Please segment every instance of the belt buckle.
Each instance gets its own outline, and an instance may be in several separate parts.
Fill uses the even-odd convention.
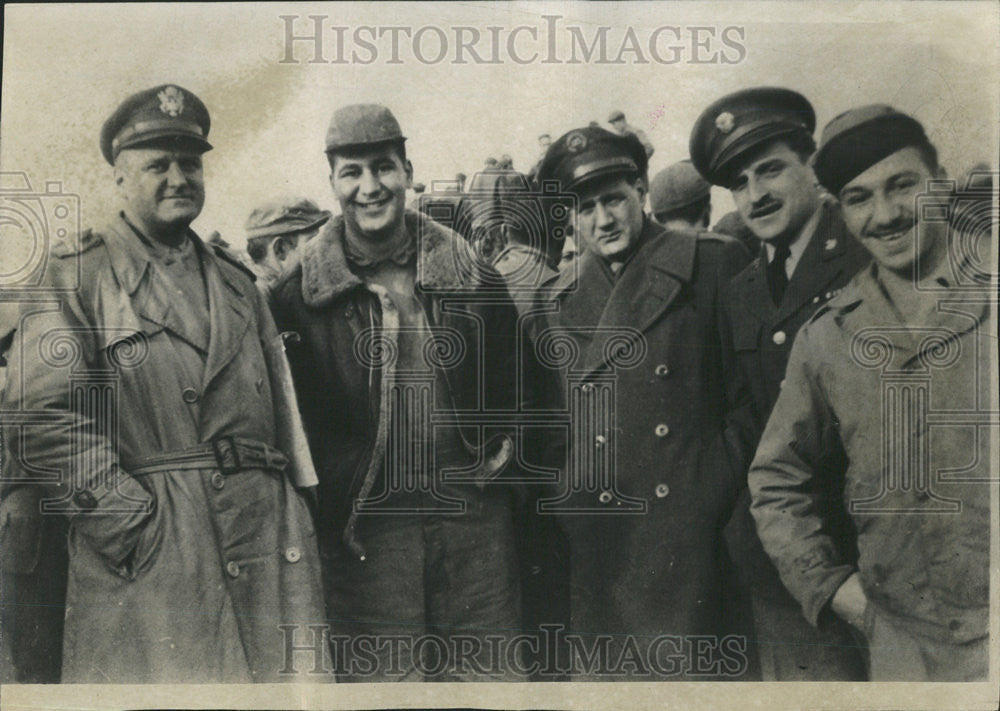
[[[236,473],[242,469],[242,465],[237,447],[232,437],[222,437],[212,441],[212,446],[216,461],[222,474],[229,475]]]

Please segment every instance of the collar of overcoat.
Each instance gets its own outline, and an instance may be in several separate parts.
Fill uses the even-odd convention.
[[[481,283],[483,276],[472,249],[464,239],[455,232],[412,210],[406,210],[404,217],[406,228],[417,242],[417,285],[428,291],[464,290],[474,288]],[[364,286],[363,280],[351,270],[343,246],[345,225],[343,216],[338,215],[331,219],[317,236],[305,245],[301,262],[302,276],[302,298],[307,305],[318,308],[328,305],[350,290]]]
[[[143,331],[167,329],[193,346],[204,351],[206,346],[185,328],[171,302],[176,297],[158,270],[153,268],[151,255],[121,214],[105,230],[105,243],[112,269],[119,284],[130,298],[132,309],[143,321],[154,324],[155,328],[144,326]],[[209,301],[210,335],[205,365],[204,386],[208,384],[237,353],[251,318],[256,291],[251,279],[239,268],[207,247],[192,230],[188,234],[202,258]]]
[[[577,340],[590,342],[583,353],[581,369],[588,374],[604,366],[614,349],[605,347],[609,338],[616,338],[616,344],[622,344],[621,339],[637,340],[657,322],[693,277],[697,248],[697,233],[666,230],[647,218],[640,237],[640,246],[616,280],[612,281],[599,256],[585,249],[579,259],[577,275],[572,267],[561,273],[556,282],[561,304],[559,320],[563,326],[572,330]]]

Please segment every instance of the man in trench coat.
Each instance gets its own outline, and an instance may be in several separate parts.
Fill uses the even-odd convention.
[[[125,101],[104,125],[100,145],[121,190],[125,208],[106,227],[53,247],[47,282],[52,300],[24,305],[11,353],[4,410],[23,424],[8,427],[13,476],[51,481],[41,486],[41,515],[64,514],[69,520],[69,566],[62,680],[68,682],[165,683],[279,681],[292,679],[281,626],[319,624],[323,618],[319,564],[308,503],[295,485],[315,483],[305,444],[278,333],[251,276],[220,248],[209,248],[188,228],[205,201],[200,155],[208,150],[208,112],[195,94],[169,84],[138,93]],[[298,664],[311,671],[313,659]]]
[[[539,181],[558,180],[563,190],[577,193],[576,232],[582,251],[578,268],[563,272],[545,286],[555,310],[553,325],[538,336],[538,350],[550,367],[564,366],[572,430],[566,476],[557,501],[542,502],[543,508],[559,515],[570,545],[571,633],[572,673],[576,679],[673,679],[741,677],[746,671],[745,639],[728,638],[732,610],[727,610],[726,588],[731,569],[721,534],[738,492],[738,481],[724,429],[732,358],[722,339],[721,289],[749,258],[738,242],[709,233],[667,232],[642,212],[647,190],[647,154],[635,136],[619,136],[595,127],[570,131],[553,144],[539,170]]]
[[[742,90],[720,98],[705,109],[693,128],[690,146],[695,165],[710,182],[730,190],[742,220],[762,243],[755,259],[729,283],[726,293],[727,321],[736,356],[737,390],[744,395],[730,417],[742,425],[746,467],[751,461],[760,436],[784,380],[787,361],[797,331],[821,305],[833,297],[868,260],[868,254],[847,231],[836,205],[823,198],[808,162],[816,146],[812,137],[815,120],[811,104],[797,92],[781,88],[762,87]],[[755,634],[752,647],[765,681],[864,680],[864,658],[845,625],[836,620],[818,630],[809,625],[761,546],[749,512],[749,492],[744,490],[727,533],[746,594],[752,597]],[[838,502],[830,502],[829,521],[837,523],[841,544],[850,550],[855,538]]]

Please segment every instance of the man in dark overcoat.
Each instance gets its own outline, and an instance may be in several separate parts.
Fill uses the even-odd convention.
[[[572,634],[580,636],[570,640],[573,674],[576,679],[644,679],[729,678],[745,673],[744,639],[731,638],[725,588],[730,565],[722,536],[740,485],[725,430],[731,354],[723,344],[722,288],[749,260],[745,249],[733,240],[703,233],[665,231],[642,211],[648,190],[646,151],[635,136],[619,136],[594,126],[570,131],[553,144],[539,170],[539,181],[554,180],[579,197],[574,226],[582,254],[578,264],[546,285],[555,311],[551,326],[538,337],[539,354],[550,367],[563,366],[570,422],[569,455],[561,492],[542,506],[560,516],[570,544]]]

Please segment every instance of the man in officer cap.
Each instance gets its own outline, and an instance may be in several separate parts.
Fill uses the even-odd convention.
[[[577,194],[575,237],[582,250],[577,267],[563,272],[546,286],[554,306],[553,328],[539,337],[540,352],[551,338],[573,340],[572,361],[565,363],[573,435],[559,503],[555,505],[570,541],[572,631],[581,635],[583,646],[574,648],[573,675],[582,679],[642,678],[647,679],[741,676],[747,667],[738,650],[728,664],[720,644],[712,645],[700,667],[692,655],[695,635],[714,635],[718,641],[731,631],[725,590],[730,568],[720,534],[735,499],[737,482],[724,434],[728,376],[732,363],[721,336],[721,289],[749,260],[744,248],[733,240],[705,233],[667,232],[643,213],[648,184],[646,152],[637,138],[588,127],[569,132],[554,142],[540,168],[539,181],[558,181],[562,190]],[[648,648],[651,639],[674,634],[677,644]],[[641,653],[653,668],[619,661]],[[684,661],[663,665],[670,652]]]
[[[257,286],[267,295],[275,283],[298,262],[301,247],[318,232],[320,228],[330,217],[330,212],[319,208],[313,201],[299,196],[268,201],[253,210],[246,221],[247,252],[252,260],[257,277]]]
[[[667,167],[653,178],[650,187],[650,206],[653,217],[661,225],[667,229],[686,229],[703,230],[708,228],[711,212],[710,184],[697,171],[689,160],[684,160]]]
[[[631,135],[636,137],[644,148],[647,159],[651,157],[655,149],[642,130],[629,125],[623,112],[619,110],[614,110],[609,115],[608,122],[612,127],[614,132],[621,136],[626,136]],[[597,122],[592,122],[591,127],[595,126]]]
[[[823,200],[808,162],[816,146],[812,137],[816,119],[811,104],[797,92],[781,88],[761,87],[738,91],[714,101],[696,121],[689,141],[692,163],[707,180],[730,190],[740,216],[763,245],[758,257],[730,283],[725,299],[730,321],[730,338],[737,353],[737,374],[742,403],[732,416],[741,426],[744,449],[744,463],[748,465],[783,381],[787,360],[797,331],[821,305],[834,296],[867,260],[867,254],[847,232],[835,205]],[[764,680],[848,680],[864,678],[863,659],[851,642],[850,631],[836,620],[817,631],[807,623],[794,599],[789,595],[759,543],[749,512],[749,493],[744,492],[727,534],[740,565],[741,577],[753,600],[756,647]],[[831,522],[839,522],[839,543],[847,550],[853,546],[853,535],[836,495],[827,504],[831,509]]]
[[[292,393],[281,388],[286,367],[277,331],[250,274],[220,248],[206,247],[189,227],[204,205],[202,154],[208,151],[209,113],[198,97],[177,85],[161,85],[128,97],[104,124],[99,143],[121,194],[122,208],[106,227],[54,246],[46,275],[53,306],[24,308],[11,352],[5,410],[48,414],[10,436],[12,477],[40,471],[58,472],[58,483],[38,487],[40,511],[64,513],[69,519],[69,565],[62,682],[166,683],[279,681],[289,679],[279,625],[306,626],[323,620],[319,563],[308,504],[296,486],[316,483]]]
[[[338,675],[347,681],[516,677],[516,653],[491,661],[487,635],[510,636],[521,626],[520,586],[512,520],[513,486],[496,486],[524,456],[516,426],[520,395],[529,402],[532,351],[499,274],[480,264],[463,238],[420,213],[404,210],[405,197],[413,176],[401,127],[389,109],[375,103],[345,106],[334,112],[325,138],[331,186],[342,209],[306,247],[301,262],[274,291],[274,310],[280,328],[297,333],[287,347],[319,475],[318,533],[327,587],[327,608],[337,637],[348,642],[335,648]],[[495,414],[493,425],[462,424],[458,412]],[[417,644],[425,634],[436,634],[444,646]],[[459,643],[468,654],[463,660],[451,654]],[[359,649],[357,640],[371,640],[371,652]]]
[[[990,576],[989,536],[995,463],[991,463],[988,395],[997,380],[990,368],[995,339],[996,265],[987,254],[978,258],[959,230],[950,234],[951,191],[932,182],[946,176],[919,121],[886,105],[870,105],[848,111],[827,124],[815,162],[815,172],[824,187],[839,199],[847,228],[871,254],[873,262],[822,307],[800,331],[789,362],[785,382],[751,468],[749,481],[760,538],[812,624],[834,615],[864,633],[870,652],[870,672],[872,681],[985,681],[989,670]],[[857,556],[842,551],[820,495],[842,490],[858,534]]]

